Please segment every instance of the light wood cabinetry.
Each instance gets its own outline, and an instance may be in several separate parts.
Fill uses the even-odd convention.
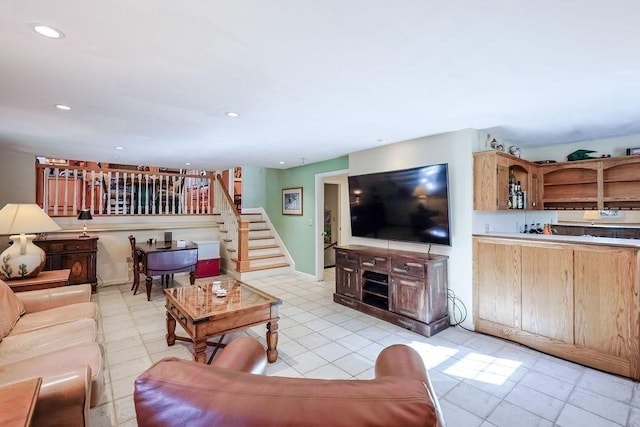
[[[619,375],[640,379],[640,334],[638,298],[639,284],[638,272],[640,260],[638,247],[616,247],[596,244],[551,242],[491,237],[473,237],[474,318],[476,330],[517,342],[559,357]]]
[[[336,291],[334,301],[395,324],[426,336],[433,335],[449,326],[447,274],[447,257],[442,255],[430,255],[423,253],[375,248],[355,245],[336,248]]]
[[[526,192],[527,196],[525,209],[541,209],[540,197],[541,191],[541,182],[539,178],[539,166],[525,160],[498,151],[474,152],[474,210],[509,210],[509,179],[511,172],[520,183],[522,190]]]
[[[573,267],[572,250],[564,246],[557,246],[539,245],[529,243],[520,245],[521,251],[521,301],[521,327],[523,331],[568,343],[573,343]]]
[[[640,209],[640,157],[627,157],[625,158],[607,158],[542,165],[540,169],[543,175],[543,194],[542,198],[545,209],[582,209],[586,210],[619,209]]]
[[[621,249],[604,248],[580,249],[575,248],[574,252],[575,272],[575,344],[603,355],[603,360],[594,361],[604,366],[595,366],[606,370],[607,363],[615,363],[620,370],[630,369],[633,377],[638,379],[640,367],[637,363],[627,367],[631,358],[638,362],[638,354],[640,346],[638,332],[639,311],[638,306],[638,259],[636,251]]]

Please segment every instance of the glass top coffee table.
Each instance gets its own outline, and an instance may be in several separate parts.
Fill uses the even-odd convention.
[[[282,301],[243,282],[233,279],[225,279],[211,282],[197,283],[191,286],[178,287],[165,290],[167,318],[167,343],[170,347],[178,340],[193,342],[195,362],[206,363],[206,346],[211,345],[217,347],[208,362],[210,362],[218,348],[225,346],[221,343],[226,333],[245,329],[266,322],[267,359],[271,364],[277,360],[278,320],[278,309]],[[175,335],[176,321],[184,328],[189,337],[181,337]],[[221,336],[217,344],[207,341],[215,336]],[[226,296],[218,296],[215,289],[221,289],[226,292]]]

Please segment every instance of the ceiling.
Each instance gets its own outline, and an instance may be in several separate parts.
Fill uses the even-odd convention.
[[[487,130],[509,145],[553,144],[640,133],[640,3],[635,0],[551,0],[531,1],[489,0],[403,0],[396,2],[377,0],[253,0],[231,1],[191,0],[69,0],[62,2],[43,0],[2,0],[0,8],[0,145],[39,155],[97,161],[179,167],[190,161],[193,168],[214,169],[243,165],[283,168],[324,160],[382,144],[468,128]],[[32,31],[33,23],[44,23],[63,31],[64,39],[48,39]],[[69,104],[71,111],[59,111],[54,104]],[[226,116],[227,111],[241,114],[236,119]]]

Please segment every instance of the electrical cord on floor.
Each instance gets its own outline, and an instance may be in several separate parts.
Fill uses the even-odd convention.
[[[449,288],[448,293],[448,298],[451,304],[451,309],[452,319],[451,326],[459,326],[464,329],[468,331],[473,332],[473,331],[461,325],[466,320],[467,316],[467,310],[465,305],[460,299],[456,297],[455,292]]]

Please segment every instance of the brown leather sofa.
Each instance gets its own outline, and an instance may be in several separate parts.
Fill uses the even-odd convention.
[[[259,342],[247,336],[232,341],[210,366],[174,358],[164,359],[153,365],[136,379],[134,397],[138,426],[279,426],[404,426],[444,426],[444,420],[436,397],[421,359],[416,351],[405,345],[392,345],[381,352],[375,363],[375,380],[329,380],[262,376],[266,364],[265,351]]]
[[[90,302],[91,285],[79,285],[33,291],[14,293],[6,283],[0,280],[0,387],[33,378],[42,377],[42,384],[34,410],[33,425],[88,425],[89,408],[97,404],[103,391],[102,352],[97,340],[97,304]]]

